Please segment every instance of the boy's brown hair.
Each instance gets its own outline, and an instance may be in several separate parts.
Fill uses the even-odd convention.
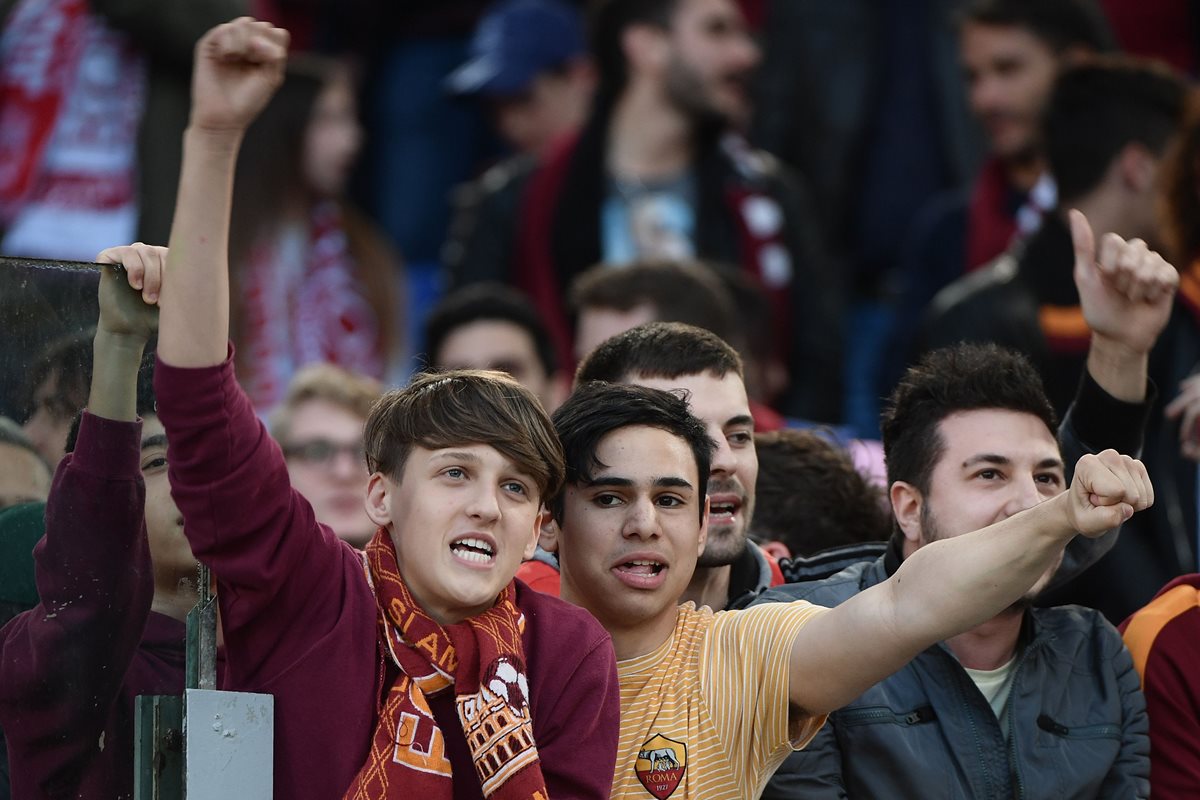
[[[297,409],[310,401],[322,401],[343,409],[356,416],[366,419],[375,403],[383,393],[383,385],[374,379],[331,364],[320,363],[307,366],[298,371],[291,380],[280,403],[269,415],[268,424],[272,437],[280,442],[284,442],[290,434],[291,420]]]
[[[535,480],[541,501],[556,495],[562,486],[565,471],[563,450],[548,416],[535,396],[505,373],[481,370],[456,370],[419,375],[405,388],[387,392],[373,406],[366,422],[364,438],[368,469],[401,481],[406,460],[413,446],[436,449],[468,444],[490,445]]]

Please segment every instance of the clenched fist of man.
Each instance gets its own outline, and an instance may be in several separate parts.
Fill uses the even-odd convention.
[[[1111,450],[1106,450],[1098,454],[1084,456],[1078,461],[1069,490],[1062,495],[1071,527],[1079,533],[1091,537],[1098,536],[1128,520],[1134,513],[1150,507],[1154,500],[1153,488],[1144,465],[1138,460]]]

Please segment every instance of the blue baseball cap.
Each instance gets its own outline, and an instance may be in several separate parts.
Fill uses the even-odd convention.
[[[468,60],[445,79],[445,87],[454,94],[514,95],[525,91],[539,73],[559,66],[586,52],[581,14],[575,9],[555,0],[508,0],[494,5],[481,20],[470,43]]]

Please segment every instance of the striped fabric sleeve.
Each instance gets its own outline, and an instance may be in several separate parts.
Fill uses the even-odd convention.
[[[760,785],[792,748],[799,749],[809,742],[824,723],[825,716],[791,719],[789,695],[790,655],[796,635],[811,618],[827,609],[801,600],[790,603],[772,603],[741,611],[718,614],[701,661],[702,691],[720,737],[729,753],[738,755],[733,760],[735,766],[744,765],[745,774],[738,776],[744,785]]]

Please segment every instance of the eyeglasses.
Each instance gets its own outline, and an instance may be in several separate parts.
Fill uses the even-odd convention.
[[[286,458],[324,466],[331,466],[341,454],[348,455],[356,464],[365,465],[366,461],[364,444],[360,441],[348,443],[338,443],[325,439],[313,439],[307,441],[290,443],[283,446],[283,451]]]

